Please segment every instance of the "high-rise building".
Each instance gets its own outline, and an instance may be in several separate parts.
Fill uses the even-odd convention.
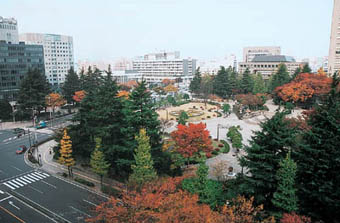
[[[328,65],[328,72],[329,74],[333,74],[335,72],[340,70],[340,0],[334,0],[333,12],[332,19],[331,29],[330,44],[329,50]]]
[[[273,56],[277,55],[281,55],[281,48],[277,46],[263,46],[259,47],[245,47],[243,50],[243,62],[251,62],[254,58],[256,56],[262,56],[273,55]]]
[[[74,67],[74,59],[73,42],[73,38],[70,36],[51,34],[27,33],[19,34],[19,39],[27,44],[32,44],[43,45],[44,49],[45,71],[46,79],[53,85],[59,85],[65,83],[65,77],[71,67]]]
[[[188,85],[192,79],[196,69],[196,60],[191,58],[185,59],[180,59],[180,53],[177,51],[173,52],[167,52],[148,54],[133,60],[132,64],[133,68],[132,69],[142,75],[145,80],[149,83],[161,83],[163,79],[176,80],[180,80],[183,85]]]
[[[7,42],[5,43],[9,43],[9,42],[14,44],[19,42],[18,33],[17,20],[16,20],[13,18],[4,18],[0,16],[0,40]]]
[[[44,65],[43,46],[39,45],[27,45],[21,41],[17,44],[6,43],[6,41],[0,41],[0,99],[5,99],[9,101],[15,101],[20,87],[20,83],[27,73],[29,69],[39,69],[44,75]]]

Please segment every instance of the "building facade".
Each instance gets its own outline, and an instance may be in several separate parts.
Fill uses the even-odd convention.
[[[277,56],[255,56],[251,62],[245,62],[239,63],[239,68],[238,70],[240,74],[244,73],[248,68],[251,73],[261,73],[263,77],[263,79],[269,79],[271,75],[275,73],[277,71],[280,64],[285,64],[287,67],[288,72],[292,75],[298,67],[302,67],[307,63],[301,62],[296,62],[294,58],[292,57],[280,55],[275,55]]]
[[[243,62],[250,62],[257,56],[277,55],[281,55],[281,48],[277,46],[263,46],[259,47],[245,47],[243,50]]]
[[[333,12],[332,17],[331,30],[330,43],[328,61],[328,72],[331,76],[334,72],[339,71],[340,71],[340,0],[334,0]]]
[[[4,18],[0,16],[0,41],[5,41],[6,43],[10,43],[17,44],[19,41],[18,33],[17,20],[16,20],[13,18]]]
[[[63,84],[65,81],[65,77],[72,66],[74,68],[74,61],[73,38],[70,36],[59,35],[53,34],[25,33],[19,35],[19,39],[27,44],[43,45],[44,49],[45,71],[46,78],[50,84],[57,86]]]
[[[180,79],[182,84],[187,85],[190,83],[196,70],[196,60],[191,58],[187,59],[180,59],[180,55],[178,51],[167,53],[168,52],[160,53],[148,54],[138,58],[132,61],[132,69],[136,71],[143,76],[144,80],[148,83],[153,83],[157,84],[161,83],[163,79],[176,80]]]
[[[44,74],[45,69],[44,67],[44,63],[43,46],[39,45],[26,45],[25,43],[21,42],[17,44],[6,43],[5,41],[0,41],[0,99],[5,99],[9,101],[15,101],[19,90],[21,81],[25,76],[29,69],[38,69]]]

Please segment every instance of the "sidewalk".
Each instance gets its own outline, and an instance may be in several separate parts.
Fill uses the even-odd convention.
[[[40,156],[40,161],[43,165],[39,168],[53,175],[62,176],[63,173],[68,173],[68,168],[58,163],[53,160],[54,153],[52,148],[57,145],[57,141],[51,140],[39,146],[37,153],[32,154],[36,157],[38,161],[38,153]],[[67,180],[72,181],[72,183],[78,183],[73,180],[76,177],[82,178],[95,184],[95,187],[90,187],[80,184],[80,185],[96,192],[102,194],[100,186],[100,177],[88,170],[86,170],[78,164],[78,165],[74,166],[72,171],[74,176],[73,178],[64,178]],[[125,189],[124,184],[111,179],[105,178],[103,180],[103,185],[108,186],[120,191]]]
[[[18,128],[27,128],[29,126],[33,126],[32,121],[19,121],[15,122],[1,122],[0,125],[0,130],[4,130]]]

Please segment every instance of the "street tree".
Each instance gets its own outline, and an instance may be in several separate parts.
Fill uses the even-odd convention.
[[[66,166],[68,169],[69,176],[72,176],[72,166],[76,165],[75,164],[75,161],[73,157],[72,156],[72,140],[71,142],[69,135],[68,137],[67,131],[68,130],[64,129],[64,134],[60,142],[61,146],[59,151],[60,155],[59,159],[58,160],[59,163]]]
[[[79,91],[74,92],[74,93],[73,97],[72,97],[74,101],[79,103],[80,102],[83,100],[86,95],[86,92],[83,90]]]
[[[226,115],[230,114],[231,110],[231,108],[230,104],[223,104],[222,109],[224,114]]]
[[[100,180],[101,186],[102,187],[103,182],[103,178],[106,174],[107,175],[110,165],[105,159],[105,157],[102,151],[100,150],[101,146],[101,141],[100,137],[95,139],[96,143],[96,147],[94,151],[92,152],[91,157],[90,164],[92,168],[93,172],[100,176]]]
[[[60,94],[56,93],[52,93],[48,94],[45,98],[46,102],[45,102],[47,106],[52,108],[53,114],[54,112],[56,107],[58,107],[62,106],[66,104],[66,101]]]
[[[77,91],[81,90],[80,87],[80,81],[78,76],[73,67],[72,66],[65,78],[65,81],[62,87],[62,93],[64,97],[67,101],[69,103],[74,103],[73,96]]]
[[[187,121],[189,118],[188,114],[184,111],[183,110],[180,114],[178,122],[178,124],[185,125],[186,125]]]
[[[19,109],[24,112],[26,113],[30,110],[35,110],[39,112],[46,106],[45,96],[50,92],[50,86],[46,79],[45,75],[41,73],[38,69],[33,69],[35,70],[29,70],[27,74],[21,83],[20,88],[18,95],[18,99]]]
[[[6,100],[1,99],[0,102],[0,120],[7,120],[11,118],[12,110],[12,108],[9,102]]]
[[[153,161],[151,155],[151,148],[149,143],[149,139],[150,139],[147,135],[145,129],[141,129],[139,135],[135,137],[138,143],[138,147],[135,150],[134,156],[135,160],[135,164],[131,165],[132,173],[129,178],[130,183],[131,183],[139,188],[141,188],[143,184],[147,182],[151,182],[157,178],[157,174],[153,166]]]
[[[297,164],[290,158],[290,151],[286,157],[279,163],[280,167],[276,174],[276,178],[278,182],[277,190],[273,195],[272,203],[278,210],[278,215],[280,216],[285,213],[297,212],[298,208],[298,203],[297,201],[295,179],[296,178]]]

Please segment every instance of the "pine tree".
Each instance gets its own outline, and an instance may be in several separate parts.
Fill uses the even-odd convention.
[[[278,182],[278,186],[276,191],[273,196],[272,203],[280,212],[279,214],[286,213],[297,212],[298,208],[297,204],[297,200],[295,182],[297,167],[296,163],[292,160],[290,156],[290,151],[285,158],[279,164],[281,168],[277,171],[276,178]]]
[[[302,71],[300,67],[298,67],[294,72],[293,77],[292,75],[292,80],[294,80],[301,72],[302,74]]]
[[[45,101],[45,97],[50,91],[50,86],[46,79],[45,75],[41,73],[38,69],[33,69],[35,70],[29,70],[27,74],[21,83],[20,88],[18,95],[19,110],[24,111],[30,109],[37,110],[38,112],[40,111],[46,106]]]
[[[311,68],[310,68],[308,63],[304,65],[301,73],[311,73],[312,72]]]
[[[80,81],[77,74],[74,70],[72,66],[70,70],[69,70],[67,75],[63,86],[62,85],[62,90],[64,97],[67,101],[69,103],[74,103],[73,96],[75,92],[80,90]]]
[[[193,79],[190,84],[189,88],[191,92],[191,93],[195,94],[199,94],[200,93],[200,89],[202,77],[201,78],[200,68],[198,67],[195,74]]]
[[[284,84],[288,83],[291,79],[288,72],[287,68],[285,64],[280,64],[278,68],[278,70],[272,77],[270,85],[270,89],[271,91],[275,90],[275,88],[283,85]]]
[[[100,176],[101,181],[101,185],[102,187],[103,176],[107,175],[108,171],[109,166],[110,168],[110,164],[106,161],[103,153],[100,149],[101,145],[101,140],[100,138],[96,138],[96,147],[94,151],[92,152],[91,157],[90,164],[92,168],[93,172],[94,172]]]
[[[125,139],[128,148],[136,148],[136,143],[135,136],[139,134],[139,130],[143,128],[146,130],[147,134],[150,138],[151,153],[155,164],[156,171],[165,172],[169,171],[170,165],[170,159],[168,155],[162,151],[161,134],[161,129],[160,122],[158,119],[158,115],[155,110],[155,105],[152,100],[151,95],[146,86],[146,82],[142,80],[135,89],[131,92],[128,100],[126,100],[127,104],[125,111],[126,122],[127,122],[129,127],[125,131]]]
[[[241,91],[243,91],[243,93],[247,94],[252,92],[254,84],[253,82],[252,75],[251,77],[250,72],[248,68],[247,68],[243,74],[241,81]]]
[[[247,168],[248,174],[244,176],[245,183],[244,188],[245,192],[251,196],[255,196],[255,201],[259,204],[264,204],[266,208],[270,209],[272,205],[271,202],[273,195],[277,188],[277,180],[275,176],[277,171],[279,168],[279,162],[286,157],[289,148],[291,148],[295,143],[295,129],[289,126],[289,123],[285,119],[286,112],[277,112],[272,118],[261,124],[261,131],[257,131],[250,141],[250,145],[245,147],[246,155],[240,159],[242,166]]]
[[[58,160],[59,163],[68,167],[69,176],[72,176],[72,166],[76,165],[75,164],[75,161],[72,156],[72,142],[70,139],[70,138],[67,133],[67,131],[65,128],[63,137],[60,142],[61,146],[60,151],[59,149],[60,156]]]
[[[296,160],[298,164],[297,182],[299,187],[298,195],[301,204],[300,208],[303,213],[317,219],[321,219],[325,222],[335,222],[336,218],[339,222],[340,210],[340,176],[339,172],[340,166],[340,87],[340,79],[334,74],[333,79],[332,88],[327,99],[320,105],[316,107],[315,112],[312,113],[307,123],[311,129],[303,134],[303,142],[298,150],[295,151]]]
[[[131,166],[132,171],[133,171],[129,178],[130,182],[136,185],[140,188],[144,183],[152,181],[156,179],[157,178],[157,174],[153,166],[153,161],[151,155],[151,148],[149,142],[150,138],[147,136],[146,131],[145,129],[141,129],[139,135],[140,136],[136,136],[136,139],[138,143],[138,146],[135,150],[134,159],[135,157],[135,162],[136,163]]]
[[[219,96],[220,97],[225,98],[229,97],[231,92],[230,93],[229,80],[229,73],[231,72],[229,68],[227,70],[222,66],[221,65],[220,69],[217,74],[213,80],[213,93]]]
[[[178,124],[185,125],[186,125],[187,121],[189,118],[188,114],[184,111],[183,110],[180,114],[178,122]]]
[[[253,94],[264,93],[267,91],[264,80],[263,79],[261,74],[259,73],[255,75],[254,79],[254,83],[252,92]]]
[[[10,104],[7,100],[4,100],[0,99],[0,120],[6,120],[10,119],[12,112],[12,108]]]
[[[237,72],[234,70],[232,70],[231,74],[230,72],[229,81],[230,95],[233,95],[238,93],[239,91],[240,93],[240,85],[239,81],[237,77]]]

